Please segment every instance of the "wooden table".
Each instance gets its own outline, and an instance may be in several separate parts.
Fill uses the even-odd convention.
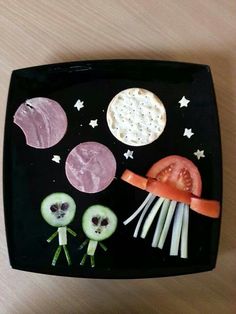
[[[213,72],[221,126],[224,166],[224,201],[221,237],[217,267],[213,272],[176,277],[141,280],[92,280],[49,276],[12,270],[9,266],[5,235],[3,210],[0,211],[0,313],[115,313],[178,313],[182,314],[199,313],[236,313],[236,235],[235,231],[236,211],[236,92],[236,4],[231,0],[181,0],[177,1],[133,0],[89,0],[85,1],[47,0],[0,0],[0,97],[1,147],[2,145],[4,119],[10,74],[13,69],[43,64],[75,60],[129,58],[172,60],[209,64]]]

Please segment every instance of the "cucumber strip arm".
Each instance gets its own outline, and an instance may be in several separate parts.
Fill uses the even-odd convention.
[[[49,244],[57,235],[58,231],[56,231],[46,240]]]
[[[184,203],[178,203],[175,213],[173,226],[171,239],[170,254],[172,256],[177,256],[178,254],[179,249],[181,232],[182,228],[183,218],[184,207]]]
[[[84,265],[87,258],[87,254],[86,252],[83,256],[82,261],[81,259],[80,265],[83,266]]]
[[[73,236],[76,237],[77,235],[77,233],[72,230],[72,229],[67,227],[67,231]]]
[[[189,217],[189,206],[186,204],[185,203],[183,218],[183,222],[181,236],[181,258],[187,258],[188,256],[188,235]]]
[[[94,255],[91,255],[90,258],[91,266],[94,267],[95,267],[95,260]]]
[[[83,249],[85,247],[89,241],[89,239],[87,239],[79,246],[79,250]]]
[[[122,223],[125,225],[126,225],[132,221],[142,210],[149,200],[151,198],[152,194],[150,192],[143,202],[133,214],[127,219]]]
[[[163,229],[161,233],[160,239],[158,243],[158,248],[162,249],[164,245],[171,222],[175,209],[177,202],[172,200],[169,207],[165,222]]]
[[[103,243],[99,242],[99,244],[104,251],[107,251],[107,248]]]
[[[142,222],[149,208],[156,197],[157,196],[152,195],[152,196],[149,200],[145,207],[144,208],[144,209],[139,219],[134,232],[133,237],[135,237],[135,239],[138,235],[139,230]]]
[[[160,215],[158,219],[155,231],[153,238],[152,245],[152,247],[157,247],[163,228],[167,214],[169,206],[170,206],[170,200],[166,199],[165,199],[162,205]]]
[[[155,204],[149,214],[145,221],[145,222],[142,229],[141,237],[144,238],[145,238],[149,230],[158,211],[165,199],[161,197],[160,197]]]
[[[70,266],[71,264],[71,260],[69,252],[66,246],[67,245],[63,245],[64,252],[67,260],[68,265]]]
[[[53,257],[52,264],[52,266],[55,266],[61,252],[62,248],[62,246],[58,246],[58,247]]]

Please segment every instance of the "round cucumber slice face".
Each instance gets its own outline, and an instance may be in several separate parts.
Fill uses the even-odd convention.
[[[101,241],[106,239],[110,237],[115,231],[117,226],[117,217],[112,210],[107,207],[100,205],[93,205],[87,209],[83,215],[82,220],[82,227],[84,232],[89,239],[97,241]]]
[[[67,194],[57,192],[59,193],[54,193],[49,195],[42,201],[41,206],[41,213],[46,222],[52,226],[57,227],[67,226],[73,219],[76,211],[76,205],[72,197]]]

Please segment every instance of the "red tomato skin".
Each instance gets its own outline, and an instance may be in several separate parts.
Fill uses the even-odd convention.
[[[190,174],[192,182],[192,186],[190,192],[195,195],[199,197],[201,196],[202,188],[202,182],[200,173],[198,169],[193,162],[186,158],[181,156],[175,155],[170,155],[154,163],[147,173],[146,176],[150,178],[157,178],[160,173],[166,168],[166,174],[164,174],[164,180],[172,185],[176,185],[178,189],[177,183],[179,174],[182,169],[186,169],[189,174]]]

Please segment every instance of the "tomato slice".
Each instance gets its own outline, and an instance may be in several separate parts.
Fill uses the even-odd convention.
[[[199,197],[201,195],[202,187],[202,183],[201,176],[197,168],[192,161],[188,160],[188,159],[181,156],[176,155],[172,155],[162,159],[157,162],[151,167],[147,173],[147,177],[156,179],[161,182],[163,182],[172,186],[175,186],[177,190],[188,192],[193,194]]]
[[[147,184],[147,186],[146,190],[151,193],[157,196],[162,197],[180,202],[182,202],[186,204],[190,204],[191,197],[192,195],[191,193],[186,191],[182,191],[173,186],[168,183],[164,182],[161,182],[155,179],[149,178]]]
[[[203,215],[214,218],[218,218],[220,214],[220,204],[218,201],[214,200],[207,200],[194,197],[191,197],[190,208],[195,211]]]
[[[121,179],[134,186],[141,189],[146,190],[147,182],[147,178],[140,176],[131,171],[127,169],[126,169],[123,174],[122,173]]]

